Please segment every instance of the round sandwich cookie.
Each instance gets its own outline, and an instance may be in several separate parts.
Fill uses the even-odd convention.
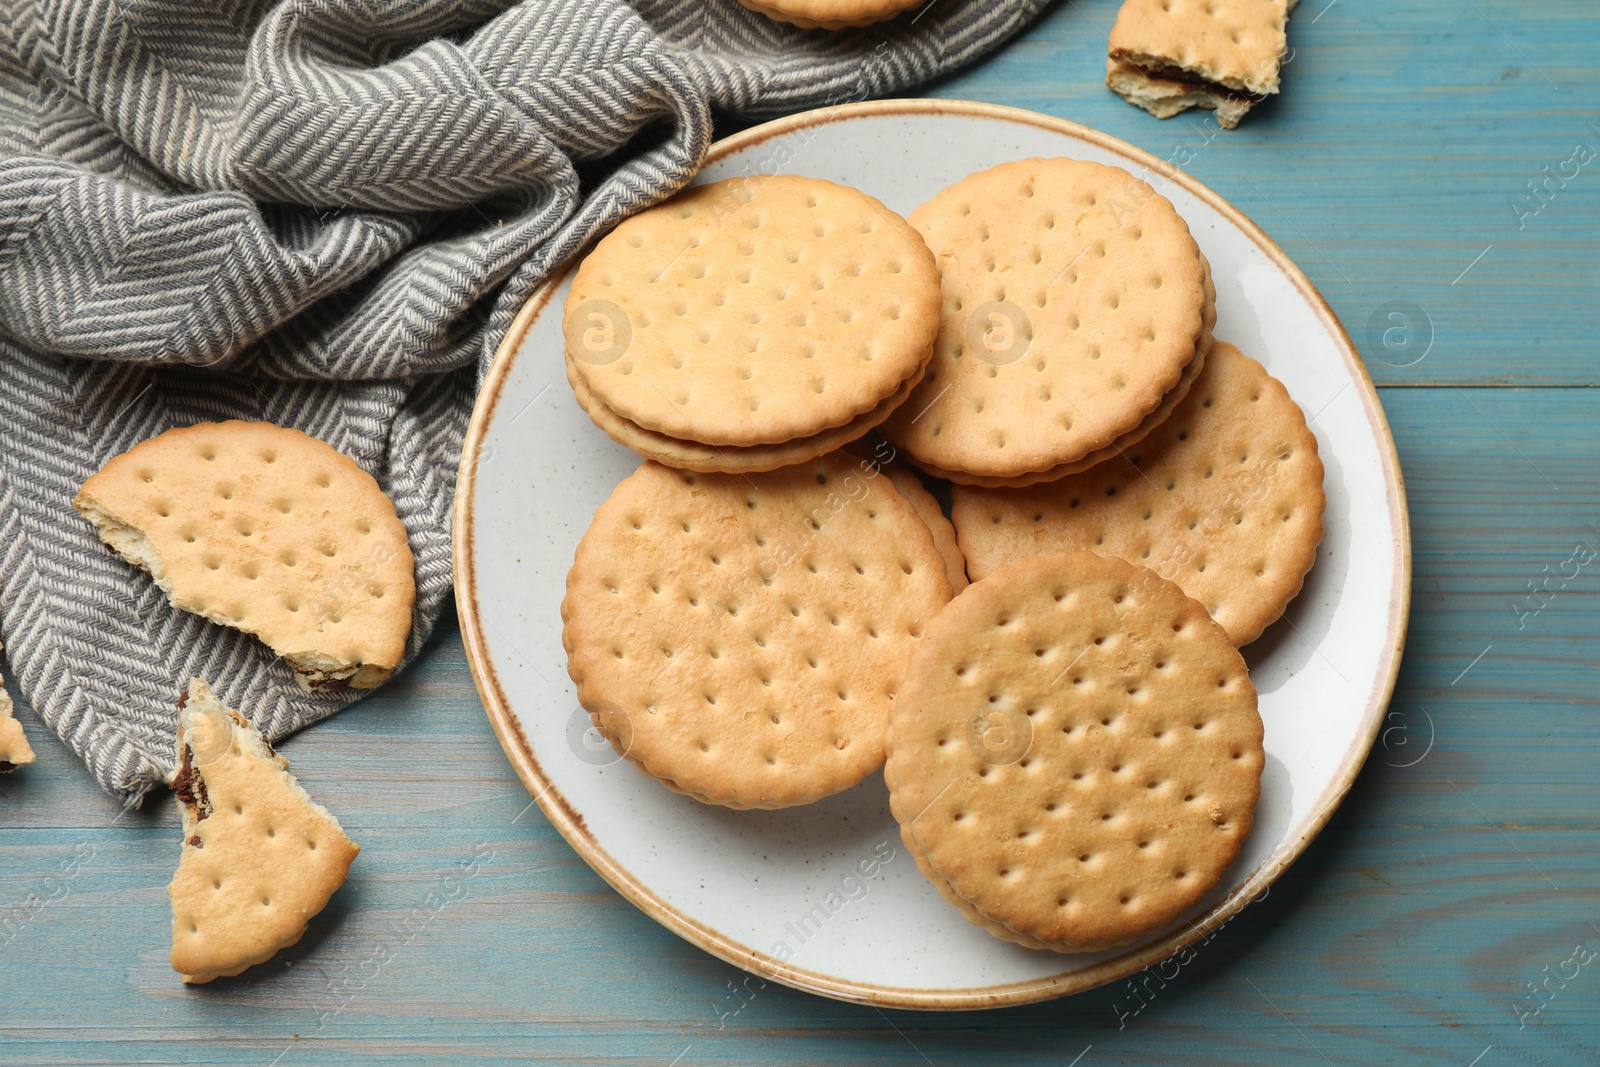
[[[736,808],[774,808],[809,803],[855,784],[881,765],[887,717],[903,672],[927,622],[952,596],[944,562],[918,512],[889,483],[838,452],[761,475],[696,474],[648,462],[622,482],[597,512],[577,551],[562,607],[569,672],[598,730],[648,775],[701,801]]]
[[[940,280],[931,252],[908,223],[869,195],[821,179],[760,175],[698,186],[621,223],[581,262],[565,304],[563,321],[568,361],[596,403],[642,430],[712,446],[776,446],[845,426],[883,405],[924,373],[939,325]]]
[[[115,457],[85,482],[72,502],[116,552],[151,575],[176,608],[255,635],[285,658],[301,685],[310,689],[370,688],[384,681],[401,661],[411,629],[415,592],[414,563],[405,527],[377,481],[348,456],[298,430],[269,424],[228,421],[172,429]]]
[[[792,24],[800,28],[833,30],[862,27],[881,22],[921,6],[927,0],[739,0],[743,6],[775,20]]]
[[[1024,559],[976,581],[933,620],[908,669],[892,714],[886,780],[902,835],[926,874],[975,921],[1006,939],[1065,952],[1099,950],[1132,941],[1173,921],[1215,886],[1251,830],[1265,756],[1256,696],[1240,654],[1202,607],[1161,576],[1123,560],[1082,552]]]
[[[1207,262],[1173,205],[1144,182],[1119,168],[1070,159],[1030,159],[979,172],[937,194],[909,217],[937,257],[943,280],[943,315],[934,359],[924,379],[881,431],[917,465],[956,481],[1049,477],[1134,433],[1182,381],[1188,364],[1209,349],[1215,312]]]
[[[971,573],[976,579],[1020,558],[1082,549],[1114,555],[1148,567],[1176,583],[1208,609],[1237,645],[1248,644],[1284,613],[1314,562],[1323,531],[1324,473],[1315,436],[1282,383],[1231,344],[1217,342],[1191,392],[1167,420],[1134,449],[1080,474],[1024,489],[953,488],[952,518]]]

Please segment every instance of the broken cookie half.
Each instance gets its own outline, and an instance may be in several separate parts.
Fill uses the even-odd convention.
[[[175,607],[257,636],[285,658],[301,685],[309,689],[369,688],[384,681],[401,660],[411,628],[415,595],[414,562],[403,523],[375,479],[345,454],[297,430],[264,423],[204,423],[170,430],[113,458],[85,482],[72,502],[113,550],[151,575]]]
[[[13,703],[8,694],[0,684],[0,773],[10,772],[17,766],[34,762],[35,755],[24,734],[20,723],[15,719]]]
[[[180,806],[184,838],[179,866],[168,888],[173,915],[171,964],[186,983],[204,983],[218,977],[233,976],[298,942],[312,919],[342,884],[360,848],[345,835],[336,818],[311,798],[288,772],[288,761],[277,754],[243,716],[219,702],[204,680],[195,678],[182,702],[177,743],[178,767],[170,783]]]
[[[1295,4],[1290,0],[1125,0],[1109,38],[1107,85],[1125,99],[1164,120],[1192,106],[1215,110],[1219,125],[1232,129],[1253,106],[1279,91],[1279,69],[1286,51],[1286,19]]]

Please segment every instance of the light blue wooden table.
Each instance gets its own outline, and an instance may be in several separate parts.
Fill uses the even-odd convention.
[[[1600,7],[1580,0],[1305,0],[1292,20],[1284,96],[1229,133],[1193,115],[1162,123],[1114,98],[1099,83],[1115,0],[1063,5],[987,64],[932,87],[932,93],[1028,107],[1088,124],[1170,157],[1253,216],[1302,266],[1339,312],[1380,384],[1405,468],[1414,525],[1415,590],[1410,641],[1386,737],[1331,825],[1274,889],[1140,1004],[1122,983],[1062,1001],[980,1015],[923,1015],[848,1006],[769,985],[750,1000],[731,993],[741,974],[667,933],[612,893],[548,826],[504,761],[476,698],[453,621],[416,666],[369,701],[285,745],[298,773],[365,847],[350,882],[300,945],[249,979],[185,990],[169,971],[166,885],[179,853],[175,814],[166,802],[124,817],[26,707],[20,711],[41,760],[0,786],[0,1061],[15,1064],[448,1064],[499,1061],[626,1064],[1293,1064],[1594,1064],[1600,1059],[1600,886],[1600,389],[1600,160],[1571,162],[1600,152]]]

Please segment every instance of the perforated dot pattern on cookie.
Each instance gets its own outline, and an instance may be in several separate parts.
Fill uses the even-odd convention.
[[[341,668],[364,664],[385,674],[400,661],[412,621],[414,565],[404,526],[376,481],[350,458],[299,431],[267,424],[231,421],[172,429],[114,458],[86,482],[73,503],[96,523],[106,541],[150,571],[176,607],[254,634],[285,656],[316,655]]]
[[[586,257],[576,274],[563,311],[567,353],[591,391],[617,415],[647,430],[713,445],[771,445],[817,434],[875,408],[928,363],[938,325],[939,277],[930,252],[915,230],[876,200],[858,191],[814,178],[758,175],[699,186],[623,222]],[[595,328],[605,337],[604,359],[587,358]],[[619,356],[614,347],[620,329],[630,338]]]
[[[309,918],[318,913],[341,883],[359,850],[332,815],[310,800],[288,773],[286,761],[272,753],[246,720],[217,702],[204,682],[195,680],[182,716],[178,744],[180,765],[189,765],[197,783],[184,786],[207,798],[205,806],[197,810],[181,803],[185,838],[179,866],[169,886],[173,923],[172,964],[189,982],[238,973],[299,939]]]
[[[1170,202],[1121,168],[1068,159],[1036,159],[1002,165],[956,183],[913,212],[911,220],[937,255],[945,287],[941,330],[927,376],[882,431],[916,463],[983,477],[1016,477],[1077,461],[1135,429],[1180,380],[1185,367],[1210,344],[1211,308],[1204,257]]]
[[[926,488],[914,473],[897,463],[889,463],[882,468],[884,474],[913,507],[929,528],[937,548],[945,562],[947,574],[954,592],[959,593],[969,584],[965,568],[965,561],[956,539],[953,526],[944,513],[938,501]]]
[[[896,816],[917,836],[933,869],[984,917],[1024,936],[1068,951],[1122,944],[1172,921],[1214,885],[1250,831],[1264,759],[1261,722],[1243,660],[1203,609],[1159,576],[1121,560],[1077,553],[1023,560],[976,582],[935,619],[908,672],[892,718],[888,774]]]
[[[1135,427],[1108,445],[1072,462],[1061,464],[1047,470],[1011,477],[986,477],[962,471],[947,471],[931,464],[924,464],[925,473],[957,484],[982,486],[988,488],[1019,488],[1060,479],[1070,474],[1080,473],[1107,461],[1124,455],[1141,442],[1168,418],[1187,395],[1203,368],[1212,343],[1210,331],[1215,319],[1213,306],[1214,292],[1208,266],[1205,278],[1207,315],[1201,348],[1185,368],[1177,383],[1166,394],[1159,405]]]
[[[935,545],[944,561],[953,592],[958,594],[969,584],[964,559],[956,539],[954,530],[939,501],[926,487],[916,473],[892,459],[893,447],[876,438],[853,442],[846,450],[867,464],[869,468],[878,470],[913,507],[931,532]]]
[[[1323,531],[1324,473],[1313,432],[1281,383],[1232,345],[1217,342],[1193,388],[1171,417],[1125,456],[1059,481],[1019,490],[955,488],[951,515],[974,579],[1025,556],[1083,549],[1119,556],[1157,571],[1204,605],[1238,645],[1250,642],[1282,614],[1314,562]]]
[[[699,799],[734,807],[781,807],[811,801],[852,785],[881,764],[887,714],[904,665],[927,621],[952,595],[942,560],[917,512],[884,479],[849,456],[836,454],[761,475],[701,475],[647,463],[622,483],[597,513],[578,550],[562,607],[570,672],[600,731],[648,773]]]

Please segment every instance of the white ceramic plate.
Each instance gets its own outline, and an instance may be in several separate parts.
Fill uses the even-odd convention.
[[[471,667],[495,730],[514,766],[556,828],[613,887],[668,928],[727,961],[792,986],[841,999],[917,1008],[973,1008],[1033,1001],[1094,987],[1159,961],[1215,929],[1261,892],[1310,843],[1351,785],[1380,727],[1398,668],[1409,604],[1409,529],[1398,462],[1378,398],[1347,335],[1309,281],[1257,227],[1214,193],[1136,148],[1089,129],[1033,113],[978,104],[931,100],[871,102],[799,115],[744,132],[714,146],[700,182],[754,173],[799,173],[856,186],[903,213],[974,170],[1029,156],[1065,156],[1120,165],[1150,182],[1176,204],[1211,263],[1217,291],[1217,337],[1234,342],[1282,380],[1310,417],[1326,467],[1326,532],[1316,565],[1286,617],[1247,650],[1265,724],[1267,761],[1255,830],[1217,889],[1181,922],[1135,945],[1097,954],[1057,955],[1008,944],[971,925],[924,880],[901,845],[880,776],[813,806],[777,811],[731,812],[671,794],[619,758],[593,733],[566,674],[558,608],[574,550],[595,509],[640,461],[593,426],[574,401],[563,373],[560,309],[567,287],[559,277],[532,298],[510,329],[484,385],[468,433],[455,514],[455,563],[461,622]]]

